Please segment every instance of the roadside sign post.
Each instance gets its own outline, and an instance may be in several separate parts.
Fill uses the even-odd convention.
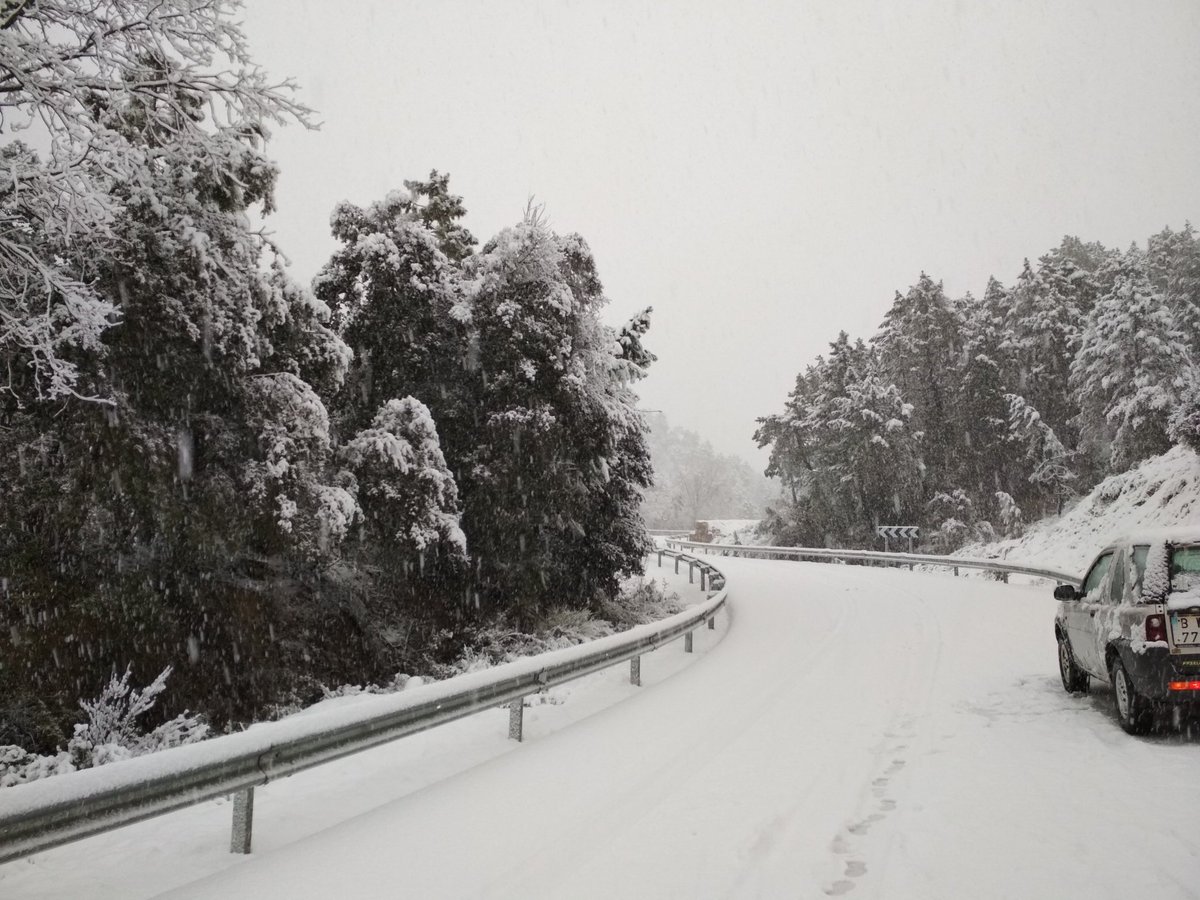
[[[884,540],[884,552],[889,551],[889,537],[900,538],[906,538],[908,543],[908,552],[912,553],[914,549],[914,540],[919,537],[919,527],[903,525],[889,525],[887,526],[876,526],[876,534]]]

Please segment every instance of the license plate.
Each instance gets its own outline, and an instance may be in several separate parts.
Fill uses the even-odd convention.
[[[1186,613],[1188,614],[1170,614],[1170,623],[1172,643],[1176,646],[1200,646],[1200,614]]]

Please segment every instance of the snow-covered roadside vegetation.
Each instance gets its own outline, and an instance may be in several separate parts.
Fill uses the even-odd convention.
[[[1200,456],[1188,447],[1178,446],[1164,454],[1149,459],[1127,472],[1108,477],[1062,515],[1049,517],[1033,524],[1020,536],[993,542],[966,545],[961,552],[966,556],[1009,558],[1070,572],[1082,572],[1101,549],[1114,539],[1132,532],[1189,525],[1200,528]]]
[[[338,697],[397,692],[530,656],[583,643],[671,616],[684,608],[680,597],[657,579],[633,576],[625,580],[616,596],[601,603],[598,613],[567,607],[550,608],[530,631],[515,630],[502,615],[474,625],[467,634],[443,632],[431,644],[430,652],[420,673],[399,672],[383,683],[349,684],[321,688],[322,699],[309,706],[280,707],[272,711],[272,719],[303,713]],[[97,699],[79,702],[86,721],[75,725],[71,739],[51,753],[37,753],[16,745],[0,745],[0,789],[200,741],[213,734],[203,717],[184,712],[152,728],[142,720],[166,690],[171,670],[169,666],[141,691],[130,684],[130,668],[119,678],[114,674]],[[437,662],[437,653],[456,654],[449,662]]]
[[[0,618],[0,743],[48,754],[68,741],[80,702],[128,667],[137,685],[173,666],[170,684],[146,716],[149,729],[189,708],[223,729],[320,698],[322,685],[383,680],[433,659],[449,665],[482,627],[528,632],[556,608],[599,616],[649,547],[638,506],[651,469],[634,386],[655,358],[643,345],[650,310],[615,328],[600,319],[607,300],[587,241],[552,230],[535,207],[481,246],[463,224],[466,209],[443,173],[407,182],[370,204],[338,203],[330,221],[337,248],[309,288],[291,279],[282,253],[251,217],[270,214],[279,171],[263,147],[270,127],[314,121],[288,82],[274,81],[255,65],[241,28],[237,1],[139,0],[95,4],[48,0],[6,7],[0,50],[0,221]]]
[[[185,712],[148,730],[140,719],[155,706],[158,697],[164,692],[171,670],[168,666],[144,689],[139,690],[130,684],[130,668],[119,678],[114,674],[97,699],[79,703],[86,720],[75,726],[73,735],[63,748],[52,754],[38,754],[14,745],[0,746],[0,789],[43,778],[97,766],[203,740],[209,733],[209,726],[199,717]]]
[[[799,373],[783,412],[762,418],[756,439],[771,451],[768,473],[780,476],[789,498],[767,517],[775,543],[878,548],[875,525],[919,525],[924,550],[936,552],[1020,535],[1028,523],[1055,516],[1097,485],[1181,444],[1200,450],[1200,237],[1189,224],[1179,231],[1168,228],[1123,252],[1068,237],[1032,264],[1027,261],[1011,288],[991,278],[981,297],[949,298],[940,283],[924,273],[906,293],[898,293],[878,332],[867,342],[841,334],[828,353]],[[1123,483],[1119,477],[1104,490],[1115,496]]]

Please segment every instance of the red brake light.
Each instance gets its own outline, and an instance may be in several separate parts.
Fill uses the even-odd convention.
[[[1149,615],[1145,621],[1145,640],[1148,642],[1166,642],[1167,638],[1165,621],[1162,615]]]
[[[1174,691],[1200,690],[1200,680],[1191,680],[1189,681],[1172,681],[1168,683],[1169,690]]]

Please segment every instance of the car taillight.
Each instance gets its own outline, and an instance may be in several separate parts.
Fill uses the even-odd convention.
[[[1162,615],[1149,615],[1145,621],[1145,640],[1148,642],[1166,642],[1167,638],[1165,621]]]
[[[1188,681],[1172,681],[1167,684],[1171,691],[1179,691],[1200,690],[1200,680],[1192,680]]]

